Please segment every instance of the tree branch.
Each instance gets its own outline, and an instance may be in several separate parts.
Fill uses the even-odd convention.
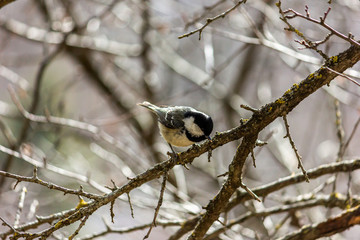
[[[295,240],[312,239],[316,239],[322,237],[330,236],[343,231],[347,229],[352,226],[360,224],[360,217],[359,219],[360,211],[360,205],[355,207],[347,210],[343,212],[337,216],[316,224],[304,226],[299,230],[277,239],[278,240]]]
[[[199,32],[199,40],[201,40],[201,35],[203,30],[212,22],[220,18],[224,18],[227,15],[232,11],[237,8],[240,4],[245,3],[246,3],[247,0],[241,0],[243,1],[238,1],[234,6],[222,13],[212,18],[208,18],[206,19],[206,23],[201,27],[195,30],[188,33],[182,35],[178,37],[178,39],[182,39],[183,38],[188,37],[198,32]]]
[[[0,0],[0,9],[8,4],[13,2],[17,0]]]

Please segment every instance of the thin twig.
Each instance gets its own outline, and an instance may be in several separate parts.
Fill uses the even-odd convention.
[[[355,124],[353,129],[349,137],[349,138],[344,145],[343,153],[344,152],[345,152],[352,139],[353,138],[358,127],[360,123],[360,116]]]
[[[206,23],[201,27],[188,33],[182,35],[178,37],[178,39],[182,39],[183,38],[188,37],[198,32],[199,32],[199,40],[201,40],[201,35],[203,30],[212,22],[220,18],[223,18],[232,11],[237,8],[240,4],[245,3],[246,3],[247,0],[241,0],[243,1],[238,1],[234,6],[222,13],[212,18],[208,18],[206,19]]]
[[[319,25],[325,28],[331,32],[331,34],[333,34],[346,41],[353,45],[355,45],[360,46],[360,43],[356,41],[353,39],[351,33],[347,36],[339,32],[333,28],[325,22],[326,18],[330,12],[331,8],[327,8],[329,9],[325,12],[324,11],[324,16],[319,18],[319,20],[312,18],[307,12],[306,15],[301,14],[292,9],[288,9],[282,12],[285,14],[282,16],[288,19],[299,17]],[[294,15],[284,15],[291,12]],[[280,9],[281,2],[280,0],[278,6]]]
[[[128,192],[127,194],[129,206],[130,206],[131,216],[133,219],[134,217],[134,210],[131,202],[130,193]]]
[[[38,228],[40,226],[44,224],[50,224],[57,220],[61,218],[65,218],[73,214],[76,210],[75,207],[74,209],[68,210],[61,212],[55,213],[48,216],[36,216],[36,220],[19,226],[18,227],[17,229],[10,230],[6,232],[2,233],[0,233],[0,237],[4,239],[9,235],[14,233],[18,233],[18,231],[26,231],[26,230]]]
[[[339,145],[337,161],[341,161],[343,157],[344,153],[344,144],[345,133],[342,122],[342,116],[340,108],[340,103],[338,99],[335,99],[334,103],[335,107],[335,116],[336,120],[335,123],[337,131],[337,137],[339,141]]]
[[[34,90],[31,103],[29,113],[33,113],[37,110],[39,102],[40,102],[40,93],[41,87],[43,80],[43,78],[45,71],[55,58],[62,50],[64,46],[60,45],[57,49],[50,54],[48,55],[41,61],[40,66],[36,74]],[[20,135],[17,141],[16,145],[12,146],[10,149],[15,150],[17,146],[20,146],[21,144],[26,138],[28,134],[28,130],[30,125],[30,121],[29,119],[25,119],[24,123],[20,132]],[[4,162],[2,170],[6,171],[6,172],[11,168],[12,160],[13,156],[9,155],[8,155]],[[3,186],[5,178],[1,176],[0,181],[0,188]]]
[[[129,44],[123,43],[119,41],[115,41],[110,39],[105,39],[100,36],[91,36],[82,34],[78,34],[71,32],[66,33],[55,31],[49,31],[49,30],[28,25],[22,22],[16,20],[13,18],[7,21],[0,19],[0,23],[3,29],[11,33],[19,36],[28,40],[34,41],[39,43],[53,45],[65,45],[69,47],[81,50],[85,49],[88,50],[96,51],[100,53],[108,54],[116,56],[120,56],[131,57],[138,56],[141,50],[141,46],[135,43],[133,44]],[[87,41],[88,44],[84,45],[84,41]],[[78,28],[73,28],[78,30]]]
[[[255,157],[254,150],[251,150],[251,155],[254,169],[255,167],[256,169],[256,161]]]
[[[241,181],[240,186],[242,188],[247,192],[249,193],[252,198],[260,202],[262,202],[260,198],[249,188]]]
[[[207,159],[208,157],[208,162],[211,162],[212,153],[212,149],[210,148],[209,147],[208,155]]]
[[[69,236],[68,240],[70,240],[74,239],[75,236],[78,235],[78,234],[82,227],[83,227],[90,216],[91,215],[86,215],[81,221],[78,227],[75,232],[71,235]]]
[[[341,162],[336,162],[328,164],[325,164],[309,170],[308,174],[311,179],[315,179],[326,175],[327,174],[332,174],[338,172],[343,172],[354,171],[360,168],[360,159],[353,160],[349,160]],[[305,181],[305,176],[301,173],[293,174],[261,186],[259,187],[253,188],[252,192],[253,192],[259,196],[265,197],[271,193],[275,192],[298,183]],[[171,237],[169,239],[173,240],[182,238],[181,236],[194,229],[202,215],[201,214],[193,218],[189,219],[183,223],[181,228]],[[237,192],[236,197],[229,202],[225,208],[224,212],[228,212],[232,209],[240,204],[242,204],[252,198],[246,190]],[[311,193],[307,195],[311,201],[314,197],[319,197],[319,194],[313,194]],[[340,194],[332,194],[330,195],[339,198]],[[344,198],[344,203],[344,208],[346,208],[345,197]],[[300,198],[299,202],[303,201]],[[334,202],[332,199],[330,202]]]
[[[292,25],[289,23],[288,19],[292,19],[292,18],[296,17],[292,15],[291,16],[285,15],[289,12],[293,11],[294,10],[290,9],[283,11],[281,7],[281,1],[279,0],[277,4],[275,5],[278,7],[280,15],[281,15],[280,19],[288,26],[288,28],[284,29],[291,32],[293,32],[298,36],[304,40],[300,41],[296,40],[295,41],[307,48],[311,49],[317,52],[320,56],[326,60],[328,59],[328,57],[322,50],[318,49],[319,45],[324,43],[330,38],[329,34],[324,40],[320,41],[314,42],[310,40],[301,32]],[[305,13],[308,14],[308,12]]]
[[[165,190],[168,174],[166,171],[163,176],[163,179],[161,187],[160,194],[157,206],[156,206],[154,215],[152,223],[147,233],[144,237],[143,239],[147,239],[149,237],[153,227],[156,227],[156,219],[163,201],[163,197]]]
[[[350,170],[348,173],[347,189],[347,200],[348,206],[352,206],[353,204],[353,198],[351,189],[352,179],[352,174]]]
[[[92,187],[96,189],[101,192],[108,192],[107,189],[98,183],[92,180],[85,176],[60,168],[50,164],[46,164],[46,169],[52,172],[83,182],[88,184]],[[14,151],[2,145],[0,145],[0,152],[2,152],[17,158],[23,159],[25,161],[34,166],[43,168],[44,167],[44,163],[43,161],[39,161],[28,156],[22,154],[16,151]],[[4,175],[9,177],[16,178],[15,175],[4,171],[0,171],[0,175]],[[24,177],[25,178],[19,180],[29,181],[24,179],[26,178],[30,178],[28,177]],[[57,189],[61,191],[63,190]],[[41,184],[40,181],[39,184]],[[90,195],[89,196],[91,199]]]
[[[3,225],[8,226],[14,233],[18,233],[18,231],[5,220],[0,216],[0,220],[3,222]]]
[[[199,15],[200,16],[194,18],[190,21],[185,24],[185,29],[199,21],[200,19],[204,18],[206,14],[207,14],[222,3],[223,3],[227,0],[220,0],[218,1],[213,4],[209,6],[204,6],[203,13]]]
[[[14,223],[14,228],[17,228],[19,226],[20,222],[21,214],[24,206],[25,196],[27,192],[27,191],[26,187],[23,187],[21,193],[19,197],[19,201],[17,210]]]
[[[47,112],[44,116],[40,115],[33,114],[27,111],[23,106],[18,98],[16,93],[13,87],[9,85],[8,89],[12,100],[23,117],[33,122],[42,123],[48,123],[71,128],[89,133],[96,139],[100,139],[110,144],[120,150],[125,156],[129,156],[129,158],[135,158],[137,155],[128,151],[124,151],[124,149],[129,149],[120,141],[107,133],[99,127],[95,125],[84,122],[66,118],[52,116]]]
[[[39,205],[39,201],[36,199],[34,199],[30,205],[28,215],[27,213],[27,218],[28,220],[32,219],[35,214],[36,214],[37,208]]]
[[[10,128],[9,128],[7,124],[6,125],[2,119],[0,119],[0,128],[9,145],[12,147],[14,147],[16,144],[16,139]]]
[[[259,111],[258,109],[254,108],[244,104],[241,104],[240,107],[244,109],[252,112],[255,113]]]
[[[272,103],[270,103],[261,108],[261,119],[258,115],[254,115],[246,123],[232,130],[227,131],[215,136],[211,145],[214,149],[227,143],[243,137],[242,146],[238,150],[237,159],[229,168],[229,180],[225,187],[231,187],[230,191],[224,192],[226,196],[220,194],[216,196],[219,200],[210,204],[208,210],[211,206],[215,211],[210,211],[206,214],[201,216],[208,217],[210,213],[212,218],[204,219],[198,226],[204,223],[206,224],[197,235],[197,239],[202,238],[208,229],[225,209],[224,203],[227,203],[239,186],[239,179],[242,174],[242,168],[245,161],[251,150],[254,146],[259,132],[278,117],[290,111],[294,108],[303,100],[322,86],[330,81],[334,78],[334,74],[331,74],[326,71],[318,70],[324,74],[323,77],[319,77],[315,82],[309,78],[300,83],[298,87],[290,90],[285,96]],[[98,201],[93,201],[85,207],[78,209],[70,216],[65,220],[60,220],[55,225],[33,235],[36,237],[43,235],[48,236],[59,229],[69,225],[80,220],[87,214],[91,214],[100,207],[109,203],[119,196],[136,188],[164,174],[175,166],[180,164],[179,159],[172,159],[162,162],[140,174],[110,194],[107,194]],[[206,142],[201,145],[190,147],[187,151],[180,153],[181,161],[187,163],[191,163],[195,157],[199,156],[208,150],[210,143]],[[338,56],[340,60],[346,62],[338,71],[342,71],[350,66],[350,60],[353,65],[356,59],[358,62],[358,49],[353,47]],[[296,180],[303,181],[304,176],[300,174],[302,176],[297,176]],[[353,170],[357,167],[356,164],[352,164],[349,169]],[[346,168],[336,169],[342,171]],[[248,192],[243,191],[248,196]],[[286,96],[292,96],[288,99]]]
[[[113,200],[110,204],[110,215],[112,223],[114,223],[114,218],[115,216],[113,208],[114,208],[115,200]]]
[[[274,235],[275,236],[276,236],[278,232],[281,228],[292,215],[292,212],[288,214],[279,221],[275,226],[274,232],[269,236],[271,240],[272,239],[275,239]]]
[[[359,83],[355,80],[347,75],[342,73],[340,73],[328,67],[326,67],[326,69],[336,74],[345,78],[349,80],[355,84],[360,87],[360,83]]]
[[[289,202],[288,204],[281,204],[281,205],[268,208],[262,210],[250,211],[247,212],[235,219],[232,219],[229,223],[222,227],[214,231],[205,237],[204,240],[216,239],[215,237],[236,225],[241,224],[251,218],[256,216],[260,217],[264,217],[276,214],[287,212],[291,212],[297,210],[304,209],[321,205],[326,205],[332,207],[338,207],[341,205],[346,205],[346,198],[343,197],[339,198],[332,194],[331,195],[319,196],[312,196],[308,199],[304,199],[300,198],[302,200],[300,201]],[[297,239],[303,239],[302,237]]]
[[[29,182],[41,185],[47,187],[47,188],[57,190],[62,192],[65,194],[72,194],[74,195],[86,197],[90,199],[97,199],[101,196],[96,194],[85,192],[81,189],[77,190],[66,188],[47,181],[41,179],[34,175],[30,177],[23,176],[6,172],[0,170],[0,175],[6,177],[14,179],[16,179],[18,184],[18,182]]]
[[[225,173],[218,175],[217,174],[217,178],[222,177],[224,177],[228,175],[229,173],[230,172],[225,172]]]
[[[292,138],[290,134],[289,126],[288,124],[286,115],[284,115],[283,118],[286,130],[286,135],[283,137],[289,139],[290,144],[294,151],[298,161],[298,168],[301,168],[302,172],[305,177],[306,181],[309,182],[309,179],[306,171],[302,164],[301,157],[299,154],[294,142],[293,142]]]
[[[135,226],[119,229],[114,229],[105,223],[107,229],[101,232],[85,236],[81,238],[78,239],[80,240],[90,240],[94,239],[98,237],[104,236],[111,233],[122,234],[143,230],[149,227],[154,223],[153,222],[136,226]],[[161,220],[157,220],[156,223],[157,226],[167,227],[172,226],[180,226],[183,221],[172,221],[168,220],[168,221]]]

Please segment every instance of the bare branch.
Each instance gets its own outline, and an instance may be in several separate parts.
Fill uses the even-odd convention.
[[[65,44],[70,47],[74,47],[78,49],[89,49],[100,52],[117,56],[124,56],[131,57],[138,56],[142,47],[138,44],[129,44],[123,43],[116,41],[110,40],[106,38],[93,36],[84,36],[79,34],[71,33],[66,33],[54,31],[47,31],[47,30],[28,25],[14,19],[7,21],[0,19],[0,25],[6,30],[10,32],[22,37],[36,42],[48,44],[56,44],[58,45]]]
[[[45,71],[48,67],[62,50],[63,46],[60,45],[56,50],[49,54],[41,61],[40,66],[36,74],[35,80],[35,84],[31,103],[29,112],[34,112],[37,110],[40,99],[40,91],[43,80],[43,78]],[[25,120],[21,130],[20,135],[18,139],[16,145],[11,146],[12,150],[13,150],[23,142],[26,138],[27,137],[30,124],[30,120],[26,119]],[[12,155],[8,155],[3,165],[3,169],[4,171],[8,171],[11,167],[13,161],[12,160]],[[2,176],[0,179],[0,189],[3,185],[4,183],[4,179]]]
[[[335,73],[340,76],[344,77],[344,78],[349,80],[355,84],[360,87],[360,83],[357,82],[357,81],[345,74],[337,72],[334,70],[328,67],[327,68],[328,70]]]
[[[233,7],[218,15],[212,18],[208,18],[206,19],[206,23],[201,27],[188,33],[182,35],[178,37],[178,39],[182,39],[183,38],[188,37],[198,32],[199,34],[199,40],[201,40],[201,35],[203,30],[212,22],[220,18],[223,18],[232,11],[236,9],[240,4],[245,3],[246,3],[247,0],[241,0],[243,1],[238,1]]]
[[[304,226],[299,230],[291,233],[285,236],[277,239],[282,240],[291,240],[310,239],[308,238],[314,239],[322,237],[330,236],[343,231],[354,225],[360,224],[360,218],[358,217],[360,213],[360,207],[358,206],[351,209],[346,210],[337,216],[316,224]]]
[[[154,215],[152,223],[147,233],[144,237],[143,239],[147,239],[149,237],[153,227],[156,227],[156,222],[157,216],[158,214],[163,201],[163,198],[165,190],[168,174],[166,171],[163,176],[163,179],[160,191],[160,194],[157,206],[156,206]]]
[[[17,0],[0,0],[0,8],[4,7],[6,5],[15,1]]]
[[[130,207],[131,217],[134,218],[134,210],[131,202],[130,193],[127,193],[128,201]]]
[[[243,214],[237,218],[230,221],[230,223],[214,231],[208,235],[203,239],[207,240],[216,239],[217,236],[231,228],[236,225],[241,224],[253,217],[266,217],[271,215],[278,214],[286,212],[294,212],[294,211],[313,207],[321,205],[325,205],[328,207],[336,207],[340,204],[346,205],[346,197],[338,198],[334,195],[328,195],[326,196],[313,196],[309,199],[278,205],[280,206],[275,206],[261,210],[256,210],[253,212],[249,211]]]
[[[299,154],[294,142],[293,142],[292,138],[290,134],[289,126],[288,124],[286,115],[284,115],[283,118],[286,130],[286,136],[285,134],[284,138],[288,138],[291,146],[294,151],[298,161],[298,168],[300,168],[305,177],[306,181],[309,182],[309,179],[306,171],[302,164],[301,157]]]
[[[289,28],[286,30],[289,30],[296,33],[298,36],[303,38],[304,40],[308,45],[304,45],[307,47],[314,49],[326,59],[326,55],[324,55],[321,51],[317,49],[317,45],[313,45],[313,43],[309,40],[300,32],[289,23],[288,23],[287,19],[291,19],[297,17],[299,17],[319,25],[323,27],[329,31],[331,35],[335,35],[340,38],[350,43],[350,44],[360,46],[360,43],[354,40],[352,34],[347,36],[339,32],[325,22],[325,20],[329,13],[331,9],[330,7],[325,13],[324,11],[324,16],[317,20],[311,17],[308,11],[308,9],[306,6],[306,15],[299,13],[292,9],[288,9],[284,11],[281,8],[281,2],[280,0],[277,4],[277,5],[282,16],[281,20],[282,20],[287,24]],[[285,15],[289,13],[292,13],[292,15]],[[329,35],[325,38],[327,39],[330,37]],[[322,44],[326,41],[321,41]]]
[[[169,239],[214,239],[238,236],[251,239],[282,237],[289,227],[300,231],[305,217],[312,225],[312,215],[320,208],[330,211],[334,208],[349,209],[358,205],[360,197],[352,194],[356,187],[353,172],[360,168],[360,160],[356,159],[320,165],[320,161],[341,159],[357,153],[355,146],[348,150],[356,135],[360,119],[352,127],[343,129],[338,108],[338,129],[340,144],[338,158],[332,148],[334,135],[325,130],[326,140],[317,134],[304,146],[295,146],[286,117],[291,111],[299,124],[303,124],[302,118],[320,110],[316,118],[321,125],[311,123],[307,126],[298,126],[291,130],[305,129],[309,131],[334,127],[324,113],[330,109],[319,105],[307,105],[305,113],[299,113],[304,108],[294,109],[299,105],[320,89],[325,89],[338,76],[356,83],[360,73],[350,69],[360,61],[360,46],[352,33],[343,34],[356,15],[356,9],[346,14],[339,10],[347,4],[335,2],[321,10],[319,5],[306,6],[302,14],[287,2],[289,9],[283,10],[279,2],[277,7],[261,2],[215,0],[211,5],[199,3],[168,5],[161,7],[148,0],[138,1],[95,0],[91,6],[79,1],[26,1],[15,4],[32,11],[39,19],[26,15],[21,16],[22,22],[17,19],[19,13],[4,12],[0,19],[0,51],[5,54],[0,67],[0,79],[10,83],[10,103],[7,95],[0,102],[1,154],[11,160],[18,169],[0,171],[0,176],[16,190],[20,190],[25,184],[30,194],[25,196],[25,191],[10,191],[4,194],[3,203],[19,198],[8,210],[14,224],[8,223],[2,215],[3,230],[0,239],[93,239],[115,234],[135,234],[139,230],[149,237],[155,226],[177,226],[172,235],[165,233]],[[144,97],[160,104],[192,106],[207,111],[214,121],[214,137],[167,158],[164,142],[158,142],[159,137],[156,121],[138,113],[133,104]],[[126,212],[127,203],[130,210],[127,219],[134,217],[134,207],[138,206],[147,211],[153,209],[152,221],[119,229],[112,226],[118,212]],[[358,109],[357,94],[346,87],[343,91],[337,91],[334,96],[349,107],[344,107],[341,114],[352,118]],[[182,31],[196,22],[195,27],[178,38],[210,32],[207,41],[179,41],[173,38],[180,20],[188,23]],[[85,236],[79,236],[85,225],[97,219],[96,211],[104,206],[109,211],[102,228]],[[312,169],[305,171],[297,147],[306,151],[316,149],[318,158],[311,162]],[[292,149],[286,147],[276,133],[283,119],[285,123],[286,133]],[[44,200],[44,194],[35,194],[32,190],[72,195],[68,198]],[[292,173],[292,164],[286,159],[290,150],[295,152],[301,172]],[[242,223],[253,218],[261,224],[264,232],[244,227]],[[339,189],[347,189],[347,196],[330,190],[341,172],[349,178],[338,178]],[[297,36],[296,44],[309,51],[301,53],[288,42],[293,31]],[[65,200],[70,208],[48,212],[51,208],[59,209],[56,203]],[[271,135],[269,144],[260,155],[255,147],[265,144],[257,138],[268,141]],[[50,49],[63,52],[56,60],[49,58]],[[285,168],[279,167],[274,173],[275,166],[269,166],[275,158]],[[28,81],[20,76],[34,72],[34,81]],[[279,89],[286,89],[286,81],[292,81],[292,86],[277,97]],[[246,169],[245,164],[248,159],[255,166],[255,155],[257,168]],[[295,24],[307,23],[304,34]],[[280,17],[290,32],[282,32]],[[155,201],[155,205],[140,196],[145,194]],[[194,164],[185,175],[182,166]],[[93,187],[97,193],[85,192],[85,187]],[[269,216],[281,213],[276,223]],[[251,4],[249,11],[242,7],[242,3]],[[345,52],[330,56],[340,48]],[[19,128],[21,121],[26,123],[23,129]],[[309,184],[304,185],[308,179],[316,179]],[[118,200],[123,200],[125,204],[114,204]],[[29,213],[27,219],[23,216],[26,209]],[[315,50],[320,56],[310,56]],[[159,178],[161,187],[155,190]],[[79,202],[73,202],[74,196],[78,196]],[[100,179],[104,184],[97,182],[91,179]],[[59,175],[63,181],[54,180]],[[321,217],[330,218],[325,212]],[[320,10],[320,16],[312,16]],[[171,192],[165,197],[165,189]],[[215,159],[210,162],[212,152]]]
[[[197,22],[203,18],[212,10],[218,6],[225,2],[225,0],[219,0],[213,4],[209,6],[205,6],[203,10],[202,14],[201,14],[185,24],[185,29],[186,29],[190,26],[195,24]]]
[[[115,233],[119,234],[123,234],[136,231],[143,230],[149,227],[154,223],[152,222],[150,223],[137,226],[119,229],[114,229],[107,225],[107,229],[104,231],[94,234],[88,235],[82,238],[79,238],[79,240],[91,240],[95,238],[103,236],[108,234]],[[157,226],[167,227],[172,226],[179,226],[181,225],[181,221],[171,221],[157,220],[156,223]]]
[[[344,172],[353,171],[360,168],[360,159],[356,159],[354,160],[350,160],[328,164],[322,165],[316,168],[308,170],[308,177],[311,179],[315,179],[322,176],[327,174],[331,174],[339,172]],[[305,176],[301,173],[297,173],[299,174],[292,175],[282,178],[270,183],[257,187],[252,190],[255,194],[264,198],[271,193],[292,185],[298,183],[305,181]],[[201,215],[190,219],[182,224],[182,228],[181,228],[171,237],[168,239],[173,240],[178,239],[189,231],[193,230],[196,225],[200,219]],[[235,198],[230,201],[225,208],[225,212],[229,211],[240,204],[248,200],[253,198],[247,191],[243,190],[238,192]],[[336,199],[340,199],[340,202],[336,202],[335,206],[336,205],[345,209],[347,205],[345,197],[341,197],[341,195],[336,194]],[[314,199],[314,194],[308,194],[306,196],[308,200]],[[305,197],[297,199],[296,202],[304,202]],[[288,201],[285,203],[292,203],[296,201]],[[334,203],[334,200],[329,201]],[[251,216],[245,217],[247,218]]]
[[[19,226],[20,222],[21,214],[24,206],[25,196],[27,192],[27,191],[26,187],[23,187],[19,198],[19,201],[17,210],[14,223],[14,228],[17,228]]]
[[[86,183],[93,187],[101,192],[109,192],[106,188],[94,181],[85,176],[66,170],[55,166],[50,164],[46,164],[46,169],[55,173]],[[0,151],[9,155],[11,155],[14,157],[22,159],[36,167],[44,167],[44,162],[41,162],[28,156],[24,155],[16,151],[14,151],[1,145],[0,146]],[[30,181],[29,179],[33,177],[22,177],[24,178],[19,178],[22,182],[22,180],[26,181]],[[5,175],[10,177],[13,175],[3,171],[4,172],[0,174],[4,176],[6,176]],[[12,178],[17,178],[18,176],[14,177]]]
[[[70,240],[74,239],[75,236],[78,235],[79,232],[83,226],[84,226],[90,215],[86,215],[81,221],[78,227],[75,232],[71,235],[70,235],[68,239]]]
[[[1,217],[0,216],[0,220],[4,223],[2,225],[9,227],[14,233],[18,233],[13,226],[12,226],[6,221]]]

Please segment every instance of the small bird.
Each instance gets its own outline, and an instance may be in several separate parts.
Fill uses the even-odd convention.
[[[163,138],[166,140],[174,154],[176,154],[172,146],[184,147],[189,146],[197,142],[200,142],[207,139],[211,140],[210,135],[213,129],[213,122],[210,116],[193,108],[185,106],[157,106],[145,101],[145,102],[137,104],[148,109],[156,114],[158,118],[160,132]]]

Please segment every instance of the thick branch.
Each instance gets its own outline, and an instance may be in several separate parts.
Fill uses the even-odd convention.
[[[194,239],[201,239],[221,211],[225,209],[217,204],[225,205],[232,194],[241,183],[240,178],[242,171],[242,167],[246,158],[254,144],[258,133],[275,119],[288,113],[307,97],[326,84],[328,84],[338,75],[326,69],[327,66],[340,73],[351,67],[360,60],[360,47],[353,46],[337,56],[333,57],[322,67],[314,73],[310,75],[298,85],[296,84],[277,100],[262,107],[259,111],[255,112],[247,122],[235,128],[216,135],[211,142],[208,141],[201,145],[195,145],[185,152],[180,153],[177,159],[172,159],[158,164],[141,174],[140,174],[121,187],[108,194],[96,201],[92,201],[86,206],[79,209],[69,217],[58,222],[54,225],[33,236],[48,236],[58,229],[71,224],[96,211],[98,208],[111,202],[121,195],[129,192],[147,182],[159,177],[176,165],[190,163],[197,157],[206,152],[210,149],[214,149],[232,141],[245,137],[237,152],[237,154],[229,168],[229,177],[223,188],[216,197],[216,201],[209,203],[206,213],[198,225]],[[311,178],[310,171],[308,176]]]
[[[241,144],[237,149],[237,151],[232,162],[229,166],[229,172],[227,181],[223,185],[220,191],[212,201],[210,201],[206,208],[206,213],[202,217],[199,222],[194,231],[189,237],[188,239],[192,240],[199,239],[201,240],[215,220],[216,221],[226,205],[232,195],[236,190],[236,189],[242,185],[242,170],[246,159],[249,154],[252,150],[255,144],[258,135],[246,135]]]
[[[355,160],[349,160],[341,162],[334,163],[321,165],[319,167],[308,170],[308,175],[309,179],[315,179],[321,176],[328,174],[332,174],[338,172],[348,172],[353,171],[360,168],[360,158]],[[296,174],[288,176],[283,178],[278,179],[278,180],[262,186],[252,189],[254,193],[261,197],[265,197],[269,194],[294,184],[304,182],[306,177],[301,173]],[[228,205],[226,209],[228,211],[237,205],[251,199],[251,196],[245,191],[241,191]]]
[[[331,174],[339,172],[350,172],[355,170],[360,169],[360,159],[353,160],[349,160],[345,161],[322,165],[316,168],[310,169],[308,172],[308,177],[311,179],[315,179],[322,176],[327,174]],[[301,173],[296,174],[281,178],[276,181],[270,183],[259,187],[253,188],[252,191],[260,197],[265,197],[269,194],[295,184],[300,183],[305,181],[305,176]],[[173,235],[168,239],[171,240],[179,239],[188,232],[194,229],[195,225],[199,220],[202,215],[200,215],[186,221],[182,223],[182,227]],[[229,202],[223,212],[227,212],[240,204],[253,198],[244,190],[239,191],[234,199]],[[341,204],[347,200],[342,198],[338,193],[336,196],[337,202],[333,204],[338,207],[343,208],[345,207]]]
[[[10,3],[16,1],[14,0],[0,0],[0,9],[6,5]]]
[[[260,131],[266,126],[278,117],[286,115],[304,99],[325,84],[329,84],[337,75],[325,68],[328,66],[334,69],[338,69],[342,72],[353,65],[360,60],[360,47],[353,46],[346,51],[333,58],[325,64],[326,67],[322,67],[313,74],[310,75],[298,85],[296,84],[281,97],[274,102],[262,107],[259,112],[255,112],[248,122],[243,126],[251,126],[244,139],[242,145],[246,148],[242,149],[243,156],[238,156],[241,161],[237,161],[236,156],[229,167],[229,178],[213,201],[210,202],[207,208],[207,212],[203,216],[192,234],[187,238],[193,240],[198,239],[202,239],[206,232],[219,215],[231,196],[230,194],[232,187],[241,182],[235,180],[241,177],[242,169],[242,165],[250,151],[250,145],[246,144],[251,139],[255,139]],[[237,173],[235,175],[231,176],[231,172]],[[238,168],[240,163],[241,169],[239,170]],[[230,183],[230,187],[226,185]],[[238,148],[237,155],[239,152]]]
[[[335,217],[327,219],[326,221],[321,222],[317,224],[309,225],[305,226],[298,231],[292,233],[283,237],[277,240],[293,240],[312,239],[316,239],[322,237],[330,236],[343,231],[347,229],[352,226],[360,224],[360,205],[351,209],[347,210],[343,212],[339,215]]]

